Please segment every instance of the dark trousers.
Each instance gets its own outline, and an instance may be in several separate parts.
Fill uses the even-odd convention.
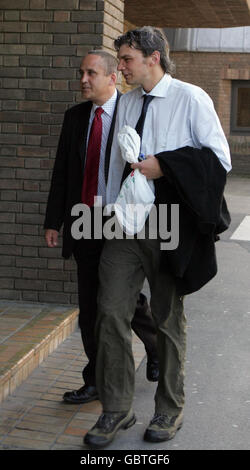
[[[76,242],[73,254],[77,264],[78,286],[79,310],[79,325],[84,349],[89,361],[82,372],[84,383],[88,385],[95,385],[96,380],[95,375],[97,349],[95,338],[95,328],[97,313],[97,295],[99,283],[98,274],[98,270],[100,258],[104,243],[104,240],[82,239]],[[131,322],[132,329],[144,344],[148,356],[152,361],[157,361],[158,357],[157,352],[157,342],[155,325],[145,296],[140,292],[138,299],[134,315]]]
[[[168,271],[160,269],[161,252],[159,240],[117,240],[107,240],[102,253],[99,269],[100,279],[100,285],[98,293],[98,314],[96,324],[98,351],[96,365],[97,387],[99,396],[104,412],[127,412],[132,406],[134,390],[135,374],[131,340],[131,313],[135,307],[138,296],[146,276],[149,282],[151,294],[151,310],[156,324],[159,365],[159,379],[155,397],[155,412],[159,414],[178,415],[183,408],[185,399],[184,390],[184,368],[186,349],[186,319],[183,307],[183,298],[178,295],[175,280]]]

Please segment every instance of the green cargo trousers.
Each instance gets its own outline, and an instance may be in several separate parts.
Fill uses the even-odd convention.
[[[168,272],[160,270],[160,240],[114,239],[105,242],[99,267],[100,283],[98,298],[98,315],[96,325],[96,331],[98,348],[96,370],[96,384],[104,412],[113,412],[128,411],[132,406],[134,390],[135,371],[132,347],[131,322],[137,299],[146,277],[149,283],[151,295],[151,311],[156,324],[159,362],[159,380],[155,396],[155,412],[161,414],[167,414],[171,416],[179,414],[184,405],[184,368],[186,349],[186,320],[183,308],[183,298],[177,295],[173,277]]]

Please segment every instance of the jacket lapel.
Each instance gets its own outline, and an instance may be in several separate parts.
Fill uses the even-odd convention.
[[[83,103],[79,119],[78,126],[77,134],[78,144],[79,155],[81,163],[81,167],[83,171],[86,155],[86,147],[87,141],[88,129],[90,114],[92,106],[92,102],[88,101],[90,102]]]

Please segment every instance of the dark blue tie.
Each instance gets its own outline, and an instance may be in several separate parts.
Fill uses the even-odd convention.
[[[149,104],[155,96],[145,94],[143,97],[144,100],[140,116],[137,122],[135,129],[140,136],[142,142],[142,137],[144,124],[147,111]],[[126,163],[123,174],[121,184],[125,179],[131,172],[131,167],[129,163]]]
[[[141,114],[136,125],[136,128],[135,128],[138,134],[140,135],[140,136],[142,140],[143,130],[144,124],[147,111],[149,104],[152,100],[154,97],[155,96],[145,94],[143,97],[144,100],[141,112]]]

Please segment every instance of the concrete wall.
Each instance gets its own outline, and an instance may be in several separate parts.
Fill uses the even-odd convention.
[[[165,28],[165,32],[170,42],[172,51],[197,51],[202,52],[237,52],[241,53],[250,52],[250,26],[245,27],[223,28]]]

